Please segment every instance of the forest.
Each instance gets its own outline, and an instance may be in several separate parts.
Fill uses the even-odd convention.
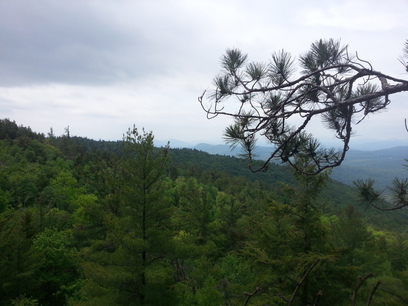
[[[363,205],[354,189],[331,179],[329,169],[312,176],[301,174],[286,166],[271,164],[267,172],[252,173],[244,159],[208,154],[197,150],[154,147],[154,133],[132,127],[124,133],[122,141],[98,141],[70,135],[68,127],[62,136],[38,133],[9,119],[1,119],[0,127],[0,305],[218,305],[408,305],[408,215],[405,210],[383,212]]]

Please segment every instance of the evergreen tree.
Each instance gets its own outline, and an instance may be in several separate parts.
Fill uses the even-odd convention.
[[[248,62],[248,56],[239,49],[228,49],[221,60],[222,72],[214,78],[215,89],[207,96],[210,101],[209,107],[204,101],[206,92],[198,99],[208,118],[219,116],[232,117],[236,121],[225,129],[225,139],[234,146],[239,144],[244,149],[245,155],[250,161],[250,167],[255,171],[266,170],[271,160],[276,159],[288,164],[300,171],[313,171],[308,174],[316,174],[328,168],[339,166],[344,159],[352,136],[353,125],[366,119],[368,115],[381,111],[390,104],[389,96],[393,94],[408,91],[408,81],[376,71],[370,63],[359,58],[355,58],[349,54],[347,46],[343,46],[340,41],[332,39],[321,39],[311,44],[309,50],[299,56],[299,68],[302,70],[297,73],[294,59],[288,51],[275,52],[268,63]],[[314,118],[319,118],[340,142],[341,150],[323,149],[316,139],[305,136],[307,127]],[[255,150],[257,137],[261,137],[272,144],[270,157],[260,164],[256,162]],[[306,169],[298,168],[292,159],[297,156],[308,156],[316,167]],[[237,100],[236,106],[229,105],[227,100]],[[404,51],[406,57],[406,44]]]
[[[38,210],[33,208],[25,208],[16,210],[7,210],[0,215],[0,305],[8,305],[12,299],[25,295],[29,297],[38,295],[39,291],[40,281],[35,276],[40,264],[37,259],[31,256],[31,248],[33,239],[40,230],[40,215]]]
[[[164,303],[163,300],[170,300],[168,286],[172,279],[172,268],[169,256],[171,237],[168,224],[171,212],[163,187],[165,170],[168,163],[168,148],[155,149],[153,143],[153,134],[145,132],[139,134],[137,128],[129,129],[124,137],[125,155],[120,167],[120,189],[111,197],[116,197],[119,204],[117,211],[107,213],[105,217],[106,237],[103,241],[97,241],[89,248],[85,250],[86,260],[83,266],[88,281],[85,289],[93,304],[102,298],[111,305],[139,305]]]

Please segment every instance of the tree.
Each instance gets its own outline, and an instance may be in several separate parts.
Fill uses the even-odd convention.
[[[0,261],[0,305],[9,305],[10,300],[26,294],[31,295],[37,293],[40,282],[35,276],[40,264],[30,256],[30,249],[32,244],[32,240],[38,233],[40,229],[40,214],[38,209],[30,208],[23,208],[16,210],[10,209],[0,214],[0,252],[1,256]]]
[[[266,170],[270,161],[277,159],[289,164],[299,171],[306,171],[297,165],[296,159],[307,157],[311,159],[315,166],[307,169],[306,174],[316,174],[324,170],[341,164],[349,147],[353,125],[361,122],[370,114],[378,113],[390,104],[390,95],[408,90],[408,81],[376,71],[369,62],[349,54],[348,47],[333,39],[325,40],[321,39],[312,44],[308,51],[299,56],[300,73],[295,70],[295,62],[292,56],[284,50],[274,53],[268,64],[248,62],[248,56],[237,49],[228,49],[221,60],[222,72],[214,80],[215,89],[206,97],[206,90],[198,99],[208,118],[213,118],[220,115],[234,118],[234,123],[227,127],[224,134],[226,141],[233,146],[241,145],[250,161],[250,168],[254,171]],[[342,146],[340,150],[323,148],[319,142],[305,131],[312,120],[319,117],[341,142]],[[263,137],[274,146],[269,158],[263,163],[258,164],[253,160],[257,136]],[[239,103],[227,105],[226,101],[233,98]],[[211,102],[208,106],[205,102],[205,97]],[[404,51],[408,51],[407,44]]]
[[[36,298],[38,298],[42,305],[61,305],[66,304],[66,298],[74,293],[72,292],[77,289],[75,285],[76,284],[78,275],[76,270],[75,255],[76,250],[72,246],[72,242],[69,231],[59,231],[52,229],[46,229],[40,233],[33,239],[31,249],[31,258],[36,261],[39,266],[33,277],[40,282],[40,286]]]
[[[271,202],[269,206],[259,214],[244,218],[250,222],[247,227],[252,239],[247,242],[243,251],[253,263],[253,270],[257,276],[257,282],[252,284],[254,288],[262,288],[262,292],[252,299],[256,300],[260,299],[265,303],[282,304],[285,300],[288,305],[308,305],[321,298],[319,292],[331,290],[327,284],[333,282],[333,278],[328,279],[324,272],[320,271],[322,267],[327,270],[327,266],[333,261],[333,256],[328,248],[327,237],[327,231],[321,221],[321,213],[318,208],[319,204],[319,194],[328,181],[328,171],[313,176],[304,174],[294,171],[298,187],[284,186],[286,196],[283,204],[276,202]],[[322,302],[329,305],[333,296],[340,297],[334,293],[330,296],[322,296]],[[297,166],[304,168],[315,167],[305,159],[302,164]]]
[[[168,147],[160,149],[154,148],[152,132],[139,134],[138,129],[134,128],[129,130],[124,137],[125,155],[119,167],[118,188],[110,196],[118,207],[113,211],[109,209],[104,218],[106,233],[104,239],[94,241],[92,245],[84,250],[86,260],[83,266],[87,280],[87,284],[84,289],[85,293],[91,299],[91,304],[102,303],[106,305],[128,305],[159,304],[158,300],[168,298],[167,284],[172,280],[172,267],[168,257],[171,236],[168,225],[170,217],[169,205],[164,190],[164,176],[166,167],[168,163]]]
[[[178,223],[185,229],[196,237],[198,243],[204,244],[208,241],[211,234],[211,226],[215,218],[215,204],[217,193],[216,188],[203,185],[198,183],[198,181],[194,178],[187,178],[181,177],[176,180],[177,187],[175,195],[177,199],[178,210],[175,214]]]
[[[388,187],[391,193],[387,202],[381,197],[384,191],[379,189],[375,187],[375,180],[370,178],[363,180],[357,180],[353,182],[357,190],[361,203],[362,204],[367,206],[371,206],[379,210],[384,211],[398,210],[404,208],[408,206],[408,179],[403,179],[395,178],[392,183],[392,186]]]
[[[404,66],[406,71],[408,72],[408,38],[405,42],[403,49],[403,56],[399,58],[399,60],[403,66]]]
[[[408,206],[408,179],[403,179],[395,178],[392,182],[392,186],[387,187],[391,193],[390,197],[391,205],[385,201],[381,197],[384,191],[376,188],[375,185],[375,180],[370,178],[363,180],[357,180],[353,182],[358,192],[362,204],[373,207],[380,210],[385,211],[398,210],[404,208]],[[403,56],[399,60],[404,66],[408,73],[408,40],[406,40],[404,45],[403,52]],[[405,118],[405,128],[408,133],[408,129],[407,120]],[[408,165],[404,165],[407,167]]]

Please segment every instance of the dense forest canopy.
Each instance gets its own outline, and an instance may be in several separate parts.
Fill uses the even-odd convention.
[[[269,173],[255,173],[245,170],[245,159],[208,154],[197,150],[160,148],[153,147],[154,134],[131,127],[120,142],[95,141],[70,135],[68,130],[61,136],[39,134],[8,119],[2,119],[0,124],[0,305],[316,305],[407,304],[408,286],[408,235],[406,229],[408,216],[404,211],[384,213],[362,207],[351,187],[331,182],[327,171],[314,176],[303,175],[284,166],[271,164]]]

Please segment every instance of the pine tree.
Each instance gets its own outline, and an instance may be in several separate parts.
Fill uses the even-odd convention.
[[[119,304],[133,305],[156,304],[162,299],[171,299],[166,295],[167,285],[172,279],[172,267],[168,255],[171,239],[168,223],[171,211],[163,189],[165,169],[168,163],[168,147],[156,149],[153,143],[153,136],[152,132],[139,134],[137,128],[129,129],[124,137],[125,155],[121,163],[119,175],[120,187],[111,196],[111,200],[116,202],[118,209],[114,212],[110,211],[105,215],[106,236],[104,240],[97,241],[89,248],[85,249],[86,255],[86,261],[83,266],[88,282],[86,288],[88,296],[93,295],[93,303],[102,298],[114,305]]]

